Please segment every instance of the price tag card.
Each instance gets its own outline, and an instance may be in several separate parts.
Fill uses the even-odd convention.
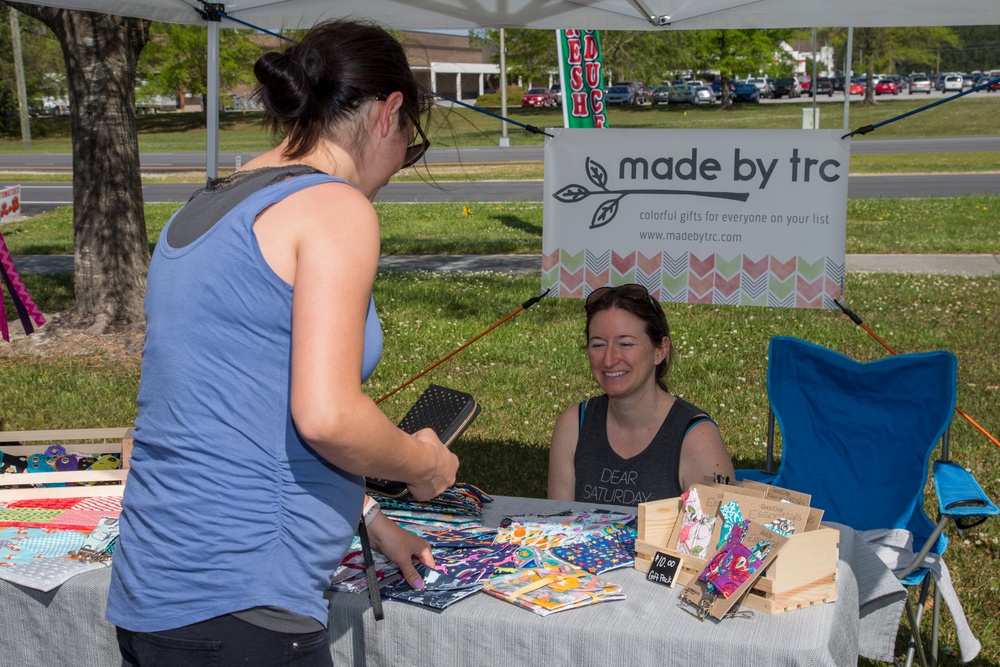
[[[676,575],[681,569],[683,561],[680,557],[659,552],[656,552],[652,559],[652,563],[647,575],[647,580],[661,584],[673,588],[676,581]]]

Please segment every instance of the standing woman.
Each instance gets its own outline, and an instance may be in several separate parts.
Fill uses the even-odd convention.
[[[673,356],[668,322],[660,304],[641,285],[631,284],[601,288],[592,292],[585,301],[587,349],[591,373],[605,394],[567,408],[558,418],[551,438],[548,481],[548,498],[625,505],[678,496],[692,484],[717,474],[733,476],[733,466],[716,425],[704,411],[669,393],[664,379]]]
[[[194,195],[163,229],[150,266],[146,300],[147,323],[131,469],[123,503],[120,540],[114,559],[106,618],[115,625],[127,665],[329,665],[328,603],[323,594],[356,532],[365,499],[363,475],[402,480],[418,500],[433,497],[454,483],[458,462],[429,428],[411,436],[396,428],[361,388],[381,355],[382,335],[371,292],[379,258],[379,225],[371,200],[397,170],[420,159],[429,145],[418,123],[423,102],[400,43],[380,27],[350,20],[319,24],[297,45],[261,56],[254,68],[259,84],[256,94],[282,143]],[[412,586],[422,586],[412,560],[433,565],[428,545],[376,511],[364,510],[373,547],[397,563]]]

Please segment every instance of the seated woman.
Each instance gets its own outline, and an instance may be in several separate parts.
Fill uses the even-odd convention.
[[[551,439],[547,496],[552,499],[625,505],[678,496],[692,484],[715,475],[734,475],[734,469],[717,426],[705,412],[668,391],[664,379],[672,359],[672,347],[667,319],[659,303],[640,285],[632,284],[595,289],[586,300],[586,340],[591,373],[605,394],[566,409],[558,418]]]

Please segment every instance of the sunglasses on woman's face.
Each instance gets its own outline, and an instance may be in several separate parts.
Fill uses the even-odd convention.
[[[651,303],[655,306],[656,305],[654,301],[646,288],[637,284],[630,283],[612,287],[612,286],[601,287],[595,290],[588,295],[585,302],[585,308],[588,309],[601,303],[615,295],[633,301]]]
[[[420,125],[417,119],[409,109],[407,111],[415,130],[414,140],[406,150],[403,163],[402,168],[406,168],[411,166],[418,162],[423,157],[430,146],[430,142]]]

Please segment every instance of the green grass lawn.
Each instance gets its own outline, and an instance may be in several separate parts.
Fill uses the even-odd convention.
[[[811,106],[811,101],[804,100],[799,103],[746,105],[723,111],[717,106],[693,106],[683,105],[630,108],[613,107],[607,111],[611,128],[761,129],[802,129],[802,108]],[[997,134],[996,116],[1000,111],[1000,96],[976,93],[884,126],[867,136],[853,139],[860,142],[872,138],[989,135]],[[205,116],[200,112],[145,115],[137,117],[140,150],[145,152],[204,151],[206,143]],[[472,146],[497,146],[501,135],[501,120],[461,107],[437,107],[432,114],[427,134],[436,147]],[[220,113],[219,143],[221,151],[258,152],[272,147],[271,137],[262,129],[260,112]],[[859,102],[851,102],[849,127],[853,129],[884,121],[940,99],[932,95],[930,100],[878,100],[877,105],[866,107]],[[69,117],[32,118],[33,152],[70,152]],[[562,126],[561,110],[528,108],[512,105],[507,108],[510,120],[543,128]],[[843,128],[843,104],[823,103],[820,107],[820,128]],[[543,138],[509,123],[508,131],[511,145],[541,145]],[[0,140],[0,152],[22,152],[22,142],[16,138]]]
[[[578,300],[544,299],[382,404],[387,415],[397,421],[430,381],[473,393],[484,411],[455,448],[462,462],[459,477],[498,495],[544,496],[549,435],[555,417],[564,407],[596,391],[581,347],[583,314]],[[885,350],[839,312],[666,304],[677,356],[669,380],[672,390],[709,411],[718,422],[737,467],[760,467],[763,463],[767,409],[765,381],[767,340],[773,335],[791,335],[824,345],[863,361],[882,357]],[[1000,435],[1000,330],[994,325],[1000,312],[1000,278],[849,273],[847,277],[847,303],[888,343],[901,352],[947,348],[960,360],[958,405],[990,432]],[[380,272],[374,289],[385,333],[384,360],[365,388],[371,397],[380,397],[495,322],[539,290],[539,277],[495,274],[409,274]],[[67,358],[8,356],[0,349],[2,429],[26,429],[125,425],[134,418],[139,361],[113,362],[98,355]],[[946,560],[973,628],[985,647],[977,665],[993,665],[1000,661],[1000,634],[995,611],[1000,603],[1000,584],[991,574],[1000,553],[1000,522],[993,521],[953,538]],[[952,455],[974,472],[992,498],[1000,497],[1000,450],[960,418],[953,428]],[[25,283],[47,313],[72,304],[71,276],[28,276]],[[957,646],[953,628],[946,613],[944,646]],[[944,656],[942,665],[959,665],[957,657]],[[929,506],[934,492],[927,488]]]
[[[970,196],[966,197],[911,199],[852,199],[848,201],[847,253],[1000,253],[1000,196]],[[483,204],[470,202],[466,204],[450,203],[411,204],[376,203],[381,222],[383,254],[448,254],[541,253],[542,203],[509,203]],[[20,221],[6,223],[1,230],[13,254],[49,254],[72,253],[72,207],[61,208]],[[169,217],[180,206],[173,204],[146,204],[147,227],[151,248]]]

